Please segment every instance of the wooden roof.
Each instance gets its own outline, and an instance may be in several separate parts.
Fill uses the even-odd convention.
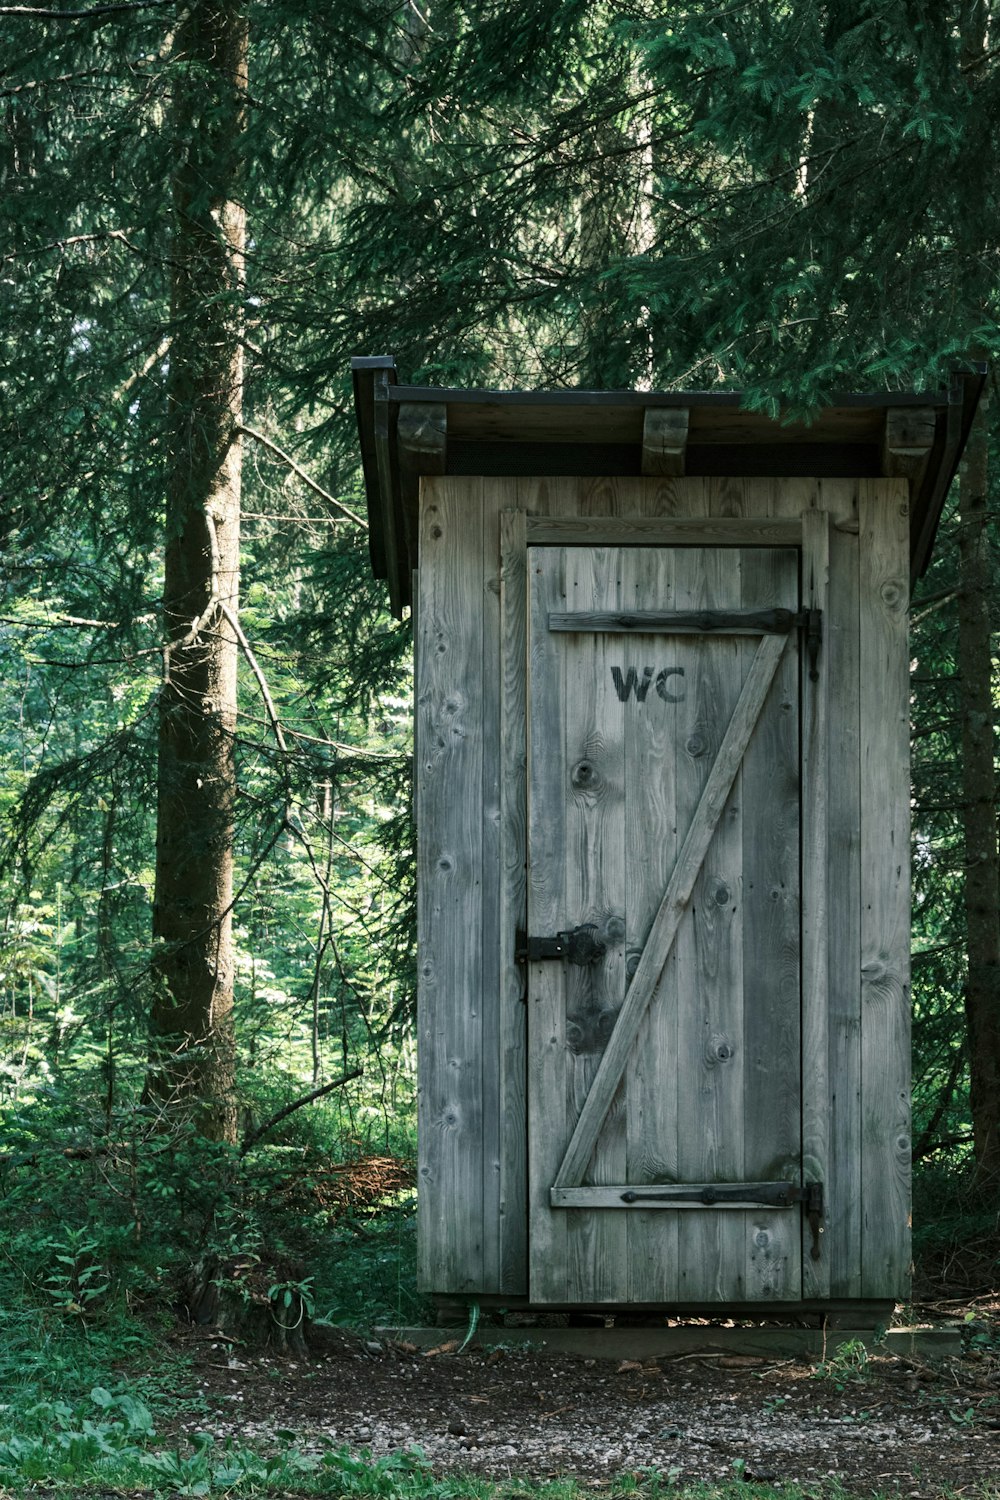
[[[417,504],[420,475],[559,476],[669,474],[736,476],[872,477],[903,474],[911,480],[911,575],[917,578],[927,566],[945,497],[965,445],[985,379],[985,366],[955,376],[949,389],[931,393],[875,392],[838,396],[807,424],[744,409],[739,392],[499,391],[400,385],[391,355],[352,360],[355,401],[368,502],[371,559],[375,575],[388,580],[392,608],[397,615],[410,601],[412,571],[417,565]]]

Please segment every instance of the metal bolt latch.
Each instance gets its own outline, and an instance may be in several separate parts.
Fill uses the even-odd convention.
[[[562,959],[582,967],[598,963],[607,951],[606,942],[599,936],[596,923],[587,923],[562,931],[550,937],[534,937],[518,932],[514,958],[519,962],[534,962],[550,959]]]

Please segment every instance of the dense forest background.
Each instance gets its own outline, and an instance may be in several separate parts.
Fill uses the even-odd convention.
[[[122,1335],[138,1312],[174,1308],[248,1325],[261,1307],[290,1338],[308,1317],[418,1316],[409,1263],[413,1134],[413,839],[410,818],[410,635],[370,576],[349,375],[352,354],[394,352],[405,379],[432,384],[742,389],[750,406],[812,411],[838,389],[927,389],[997,353],[998,329],[1000,51],[987,0],[532,0],[409,0],[191,0],[0,7],[0,900],[0,1297],[22,1364],[59,1323]],[[928,1263],[975,1281],[994,1276],[1000,1196],[1000,946],[993,651],[996,608],[995,406],[990,390],[934,558],[913,602],[915,1156],[919,1243]]]

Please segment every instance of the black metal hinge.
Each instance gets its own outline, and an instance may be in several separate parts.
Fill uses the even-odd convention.
[[[824,1191],[822,1182],[809,1182],[801,1186],[790,1182],[749,1182],[743,1183],[652,1186],[648,1189],[628,1189],[621,1194],[621,1202],[630,1205],[653,1203],[702,1204],[707,1207],[723,1207],[728,1204],[771,1206],[781,1208],[801,1204],[811,1232],[812,1240],[811,1256],[813,1260],[820,1260],[820,1239],[824,1209]]]
[[[816,608],[799,612],[796,618],[796,624],[804,629],[806,650],[809,667],[809,679],[814,682],[819,680],[818,657],[822,639],[822,612]]]

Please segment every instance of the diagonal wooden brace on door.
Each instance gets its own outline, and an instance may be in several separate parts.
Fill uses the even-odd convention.
[[[580,1186],[609,1108],[624,1073],[628,1058],[665,966],[697,878],[773,680],[788,638],[785,634],[765,635],[760,643],[655,918],[621,1010],[552,1187],[553,1199],[558,1190]]]

